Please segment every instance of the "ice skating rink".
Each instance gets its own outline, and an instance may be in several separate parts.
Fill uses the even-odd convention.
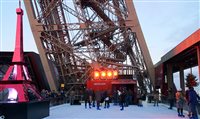
[[[154,103],[145,103],[144,101],[143,105],[144,103],[143,107],[139,107],[135,105],[131,105],[127,107],[122,111],[121,111],[119,106],[113,106],[113,104],[112,103],[109,109],[102,108],[101,106],[101,110],[98,110],[94,107],[90,109],[89,108],[85,109],[83,102],[81,105],[73,105],[65,104],[57,106],[51,107],[50,110],[50,116],[45,118],[46,119],[185,119],[183,117],[178,117],[177,115],[176,108],[175,108],[171,110],[165,105],[164,104],[160,104],[158,107],[154,107],[153,104]],[[188,119],[187,115],[185,118],[186,119]],[[186,112],[185,111],[185,116],[186,114]]]

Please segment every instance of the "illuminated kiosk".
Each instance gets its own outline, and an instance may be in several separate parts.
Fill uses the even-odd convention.
[[[19,8],[16,9],[17,17],[16,39],[15,50],[13,55],[12,62],[6,73],[3,78],[0,82],[0,115],[4,115],[6,119],[40,119],[49,116],[49,101],[45,100],[43,100],[36,88],[34,84],[34,83],[29,75],[27,68],[25,65],[23,49],[23,20],[22,22],[23,11],[19,3]]]
[[[137,81],[133,79],[133,75],[119,75],[117,70],[108,69],[104,70],[100,69],[98,70],[94,70],[92,73],[91,79],[87,80],[87,82],[86,84],[88,89],[93,90],[95,92],[99,92],[97,91],[104,92],[106,91],[110,96],[114,96],[113,93],[118,90],[121,90],[123,88],[129,89],[132,93],[133,95],[137,95]],[[132,104],[137,104],[137,100],[136,98],[132,98]]]

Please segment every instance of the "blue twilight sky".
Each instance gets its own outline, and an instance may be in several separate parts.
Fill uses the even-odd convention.
[[[134,0],[135,7],[146,42],[152,59],[154,64],[155,64],[159,61],[161,57],[186,38],[195,31],[200,28],[200,0]],[[18,6],[18,0],[0,0],[0,51],[13,51],[14,49],[15,38],[16,26],[16,15],[15,10]],[[38,52],[31,32],[27,16],[25,11],[24,12],[24,51],[33,51]],[[22,4],[22,8],[25,10],[23,3]]]

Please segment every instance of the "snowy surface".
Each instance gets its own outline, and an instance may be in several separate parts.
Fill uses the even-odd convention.
[[[46,119],[182,119],[188,119],[187,115],[185,118],[177,116],[176,108],[175,108],[172,110],[168,109],[167,105],[161,104],[157,107],[154,107],[153,104],[146,103],[145,102],[143,107],[139,107],[135,105],[130,105],[132,106],[127,107],[122,111],[121,111],[119,106],[113,106],[111,103],[111,107],[109,109],[105,109],[101,107],[101,110],[98,110],[94,107],[90,109],[85,109],[84,104],[80,105],[74,105],[72,106],[68,104],[65,104],[53,107],[50,108],[50,116],[45,118]]]

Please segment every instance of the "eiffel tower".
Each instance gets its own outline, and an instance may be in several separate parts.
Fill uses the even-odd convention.
[[[59,90],[61,84],[64,84],[66,89],[69,91],[76,87],[78,88],[86,82],[90,77],[90,72],[93,71],[96,66],[118,69],[120,74],[121,73],[135,72],[132,75],[137,79],[139,86],[142,92],[146,92],[148,88],[151,91],[154,87],[154,82],[155,76],[154,67],[146,44],[132,0],[42,0],[38,1],[34,0],[24,0],[25,5],[30,24],[34,37],[42,62],[51,90]]]

